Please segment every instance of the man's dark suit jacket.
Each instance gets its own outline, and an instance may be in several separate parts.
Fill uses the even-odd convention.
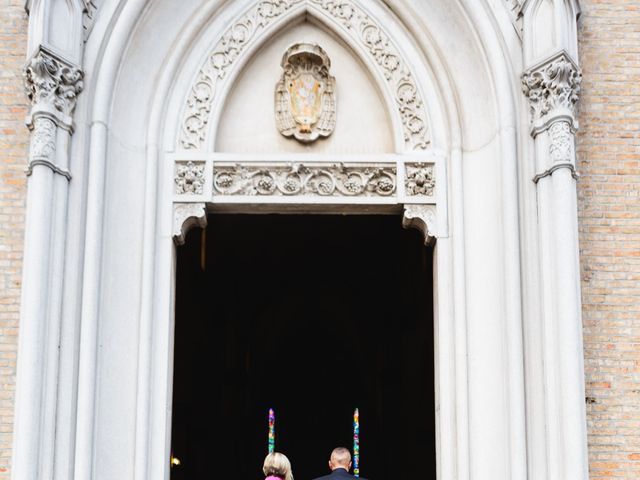
[[[335,468],[331,474],[314,479],[317,480],[353,480],[357,478],[350,474],[346,469],[342,468]],[[358,477],[359,480],[367,480],[361,477]]]

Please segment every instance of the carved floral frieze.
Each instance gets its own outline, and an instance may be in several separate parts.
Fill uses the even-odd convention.
[[[271,166],[252,165],[235,165],[222,166],[215,165],[213,179],[214,195],[248,195],[271,196],[275,195],[288,196],[358,196],[369,197],[380,196],[384,197],[393,195],[396,190],[396,168],[394,164],[370,166],[354,165],[348,166],[341,164],[309,165],[302,164]]]
[[[579,99],[580,86],[582,77],[580,70],[565,52],[562,52],[524,72],[522,79],[524,94],[529,98],[531,121],[534,126],[543,121],[551,114],[568,115],[575,119],[577,103]]]
[[[197,75],[186,101],[179,142],[183,149],[200,149],[205,140],[209,118],[218,83],[225,78],[236,61],[255,38],[278,18],[296,6],[306,3],[317,8],[343,25],[352,38],[362,45],[386,80],[393,95],[402,124],[406,145],[409,150],[424,150],[430,142],[425,106],[411,69],[389,37],[376,22],[372,19],[354,2],[347,0],[263,0],[237,20],[233,22],[215,46]]]
[[[434,196],[435,183],[434,168],[433,164],[419,163],[407,163],[405,169],[405,191],[408,196]]]
[[[174,192],[179,195],[188,194],[202,195],[205,179],[205,163],[188,161],[189,162],[176,162],[175,171],[175,176],[174,180],[175,186]]]
[[[25,69],[25,86],[27,95],[33,105],[46,106],[50,107],[53,112],[57,111],[68,117],[72,115],[76,104],[77,96],[83,89],[83,74],[81,70],[67,63],[50,52],[41,47],[28,63]]]

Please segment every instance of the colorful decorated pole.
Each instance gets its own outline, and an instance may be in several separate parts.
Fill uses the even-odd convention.
[[[353,469],[355,477],[359,477],[359,463],[360,458],[359,445],[359,411],[357,407],[354,412],[353,421],[353,427],[354,431],[353,436]]]
[[[268,423],[269,427],[268,432],[268,453],[273,453],[275,450],[275,414],[274,410],[270,408],[268,415]]]

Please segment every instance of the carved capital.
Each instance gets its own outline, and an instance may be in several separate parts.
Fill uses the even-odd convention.
[[[62,122],[66,127],[71,127],[71,117],[76,105],[77,96],[83,89],[83,72],[79,69],[43,47],[42,46],[30,60],[25,68],[24,76],[26,93],[32,104],[32,117],[40,113],[46,114]],[[30,119],[28,124],[33,124]]]
[[[562,118],[576,129],[576,109],[579,98],[581,79],[581,71],[566,52],[562,51],[527,70],[522,74],[523,91],[529,100],[533,136],[549,128],[552,123]]]
[[[410,204],[405,204],[404,207],[402,222],[403,227],[407,229],[412,228],[418,229],[423,235],[425,245],[433,243],[433,242],[437,236],[437,222],[436,205]]]
[[[207,220],[206,205],[203,203],[183,203],[174,205],[174,215],[173,232],[174,240],[177,245],[183,245],[187,234],[190,229],[195,226],[205,228],[207,224]]]

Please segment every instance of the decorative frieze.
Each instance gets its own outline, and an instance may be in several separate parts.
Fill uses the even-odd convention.
[[[175,169],[175,176],[174,180],[175,186],[174,193],[179,195],[188,194],[202,195],[205,179],[205,163],[188,161],[189,162],[176,162]]]
[[[393,195],[396,190],[396,165],[356,165],[348,166],[341,164],[308,165],[304,164],[284,165],[244,165],[236,164],[226,166],[214,165],[213,183],[214,195],[279,196],[343,196],[384,197]]]
[[[432,164],[418,163],[407,163],[405,167],[405,191],[408,196],[428,196],[430,197],[434,195],[435,184],[434,167]]]
[[[401,118],[406,145],[409,150],[425,150],[430,142],[425,106],[411,69],[386,33],[354,2],[347,0],[263,0],[232,24],[217,43],[196,77],[186,101],[179,142],[183,149],[200,149],[205,141],[211,109],[216,93],[218,82],[223,81],[237,60],[247,48],[269,25],[295,7],[305,3],[318,9],[344,26],[346,31],[368,54],[387,82],[394,98],[398,114]]]
[[[24,72],[26,93],[34,107],[47,110],[52,113],[58,112],[64,116],[63,120],[68,122],[75,108],[77,96],[83,89],[83,74],[81,70],[63,60],[54,54],[41,47],[28,63]]]
[[[522,79],[524,94],[529,98],[531,120],[534,133],[544,129],[545,124],[547,128],[556,118],[564,118],[574,123],[576,115],[576,107],[579,97],[581,78],[581,71],[566,52],[562,51],[524,72]]]

